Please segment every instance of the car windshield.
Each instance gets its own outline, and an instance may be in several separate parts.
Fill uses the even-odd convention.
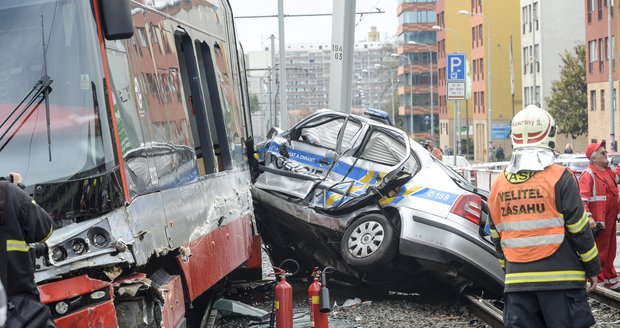
[[[27,185],[45,182],[82,178],[109,170],[116,166],[114,157],[103,85],[104,77],[96,26],[90,1],[70,0],[1,0],[0,5],[0,114],[0,122],[6,122],[0,129],[0,136],[5,135],[1,143],[0,177],[9,172],[21,172]],[[46,72],[53,81],[46,105],[42,95],[30,106],[20,106],[14,116],[10,115],[39,81],[44,78]],[[49,109],[49,129],[45,110]],[[15,119],[25,107],[23,115]],[[48,128],[51,137],[48,144]]]

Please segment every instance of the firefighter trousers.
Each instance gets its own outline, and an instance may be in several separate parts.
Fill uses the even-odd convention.
[[[569,289],[567,290],[535,291],[514,292],[506,293],[504,311],[504,325],[508,328],[566,327],[572,327],[576,328],[589,327],[596,324],[588,303],[586,294],[584,289]]]

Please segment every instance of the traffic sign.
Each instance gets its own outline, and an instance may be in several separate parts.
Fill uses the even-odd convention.
[[[466,71],[466,65],[465,54],[455,53],[451,54],[448,54],[447,59],[447,72],[446,77],[448,81],[464,81],[466,76],[465,69]]]
[[[466,91],[465,81],[448,81],[447,84],[447,99],[450,100],[460,100],[465,99]]]

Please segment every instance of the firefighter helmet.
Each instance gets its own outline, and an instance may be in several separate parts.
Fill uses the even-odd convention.
[[[513,117],[511,129],[511,136],[513,149],[528,147],[538,147],[552,150],[555,148],[556,128],[555,121],[551,115],[545,110],[533,105],[529,105]]]

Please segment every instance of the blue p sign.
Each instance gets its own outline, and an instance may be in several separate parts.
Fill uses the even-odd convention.
[[[465,54],[453,53],[455,54],[448,54],[447,61],[447,81],[461,81],[465,80]]]

